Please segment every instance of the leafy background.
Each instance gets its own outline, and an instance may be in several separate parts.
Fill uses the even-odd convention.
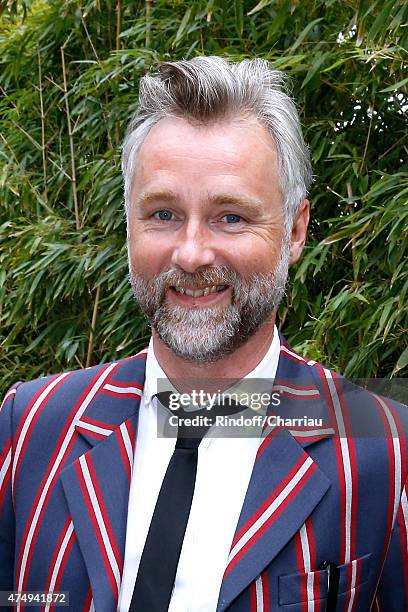
[[[408,5],[404,0],[260,0],[153,1],[99,0],[0,0],[0,379],[3,390],[14,381],[118,358],[135,352],[148,341],[149,330],[132,297],[127,278],[126,237],[119,166],[120,146],[127,123],[136,106],[139,77],[164,59],[190,58],[198,54],[217,54],[237,59],[261,55],[289,74],[312,157],[315,179],[311,194],[313,216],[308,245],[301,262],[292,272],[287,299],[280,309],[280,324],[288,340],[300,351],[354,377],[408,376],[407,315],[408,267],[407,263],[408,177],[406,140]]]

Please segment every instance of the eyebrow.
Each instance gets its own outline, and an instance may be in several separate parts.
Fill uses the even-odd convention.
[[[248,212],[252,214],[259,214],[262,210],[263,205],[261,201],[256,198],[247,196],[242,196],[226,192],[209,198],[210,202],[216,205],[222,206],[220,205],[230,204]]]
[[[177,200],[177,196],[174,192],[170,191],[166,191],[162,190],[164,191],[143,192],[136,200],[135,204],[141,206],[148,205],[155,202],[159,201],[170,202]]]
[[[221,206],[227,204],[233,205],[250,214],[259,214],[263,205],[261,201],[253,197],[239,195],[226,192],[208,197],[209,203],[217,206]],[[159,190],[161,191],[143,192],[137,199],[135,204],[142,207],[159,202],[170,203],[177,201],[178,197],[175,192],[166,190]]]

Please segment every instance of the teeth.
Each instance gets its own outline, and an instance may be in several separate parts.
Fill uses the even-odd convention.
[[[195,291],[190,289],[185,288],[185,294],[189,296],[196,297],[197,297],[200,295],[202,295],[202,291],[200,290]]]
[[[208,294],[221,291],[225,289],[226,285],[213,285],[213,286],[195,290],[187,288],[179,287],[174,287],[175,290],[180,293],[185,294],[192,297],[200,297],[210,295]]]

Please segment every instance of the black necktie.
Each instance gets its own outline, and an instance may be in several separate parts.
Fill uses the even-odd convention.
[[[180,554],[190,511],[194,490],[196,476],[199,445],[208,428],[202,429],[196,435],[202,436],[196,438],[182,437],[186,435],[186,429],[179,428],[176,445],[165,474],[156,504],[143,551],[134,589],[129,612],[167,612],[174,584]]]

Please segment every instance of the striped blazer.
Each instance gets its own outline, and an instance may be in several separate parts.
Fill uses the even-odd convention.
[[[358,388],[335,373],[295,353],[281,337],[281,351],[275,386],[281,397],[279,412],[286,417],[304,415],[322,419],[322,427],[268,428],[261,442],[235,533],[221,588],[216,612],[324,612],[327,593],[327,571],[320,566],[326,560],[339,566],[338,611],[367,611],[402,612],[408,609],[408,505],[405,485],[407,474],[406,435],[408,428],[408,408]],[[123,568],[129,488],[137,439],[138,410],[145,377],[146,349],[131,358],[15,385],[6,393],[0,413],[0,590],[69,592],[69,609],[75,611],[115,612]],[[33,607],[38,610],[52,610],[52,603]]]

